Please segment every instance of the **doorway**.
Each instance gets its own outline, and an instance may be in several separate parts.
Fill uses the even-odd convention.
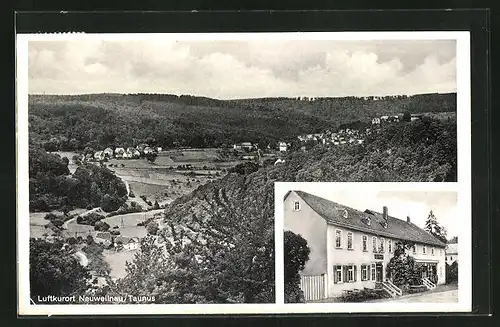
[[[382,263],[376,263],[376,282],[382,282],[383,280],[383,267]]]

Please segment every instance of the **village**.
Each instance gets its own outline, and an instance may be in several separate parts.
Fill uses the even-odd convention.
[[[82,153],[60,153],[74,159],[69,165],[70,171],[74,172],[80,162],[98,163],[107,167],[123,180],[127,188],[127,203],[116,213],[106,213],[100,208],[74,209],[62,226],[62,234],[66,239],[73,238],[83,244],[90,237],[94,243],[102,247],[105,260],[109,263],[112,269],[111,277],[115,279],[124,276],[125,262],[131,260],[134,254],[140,247],[141,239],[148,235],[147,224],[152,223],[158,225],[162,223],[161,216],[164,206],[179,196],[190,192],[204,183],[222,176],[231,167],[244,162],[253,161],[261,163],[268,159],[276,165],[285,162],[286,154],[295,151],[307,151],[316,145],[329,146],[358,146],[364,144],[367,136],[377,131],[385,124],[401,122],[401,115],[375,117],[363,125],[369,127],[361,129],[351,128],[343,128],[336,131],[327,130],[321,133],[299,135],[295,139],[268,144],[264,149],[256,143],[248,142],[235,143],[231,148],[196,149],[192,148],[168,149],[143,143],[133,147],[118,146],[114,149],[110,147],[92,152],[87,149]],[[40,213],[32,213],[32,231],[48,240],[54,237],[46,228],[40,228],[49,221],[43,219]],[[100,215],[102,223],[106,224],[108,228],[101,230],[90,224],[82,223],[88,215]],[[77,251],[81,264],[88,264],[89,259],[84,251]],[[92,275],[104,283],[102,273],[92,270]],[[421,115],[412,115],[411,120],[421,119]],[[162,197],[153,196],[161,193]],[[169,200],[164,197],[168,193]]]
[[[233,150],[241,152],[240,157],[243,160],[256,160],[260,161],[263,157],[280,157],[276,160],[275,164],[283,162],[282,154],[294,150],[306,151],[317,144],[321,144],[327,146],[362,145],[365,141],[366,137],[386,124],[402,122],[402,115],[382,116],[372,118],[371,123],[371,128],[360,129],[350,128],[344,128],[337,131],[326,130],[325,132],[321,133],[306,134],[297,136],[296,139],[288,141],[280,141],[275,144],[269,144],[265,149],[261,150],[258,144],[247,142],[238,143],[233,145]],[[415,121],[420,119],[424,116],[420,114],[410,114],[410,121]]]
[[[367,136],[382,125],[390,123],[397,123],[403,120],[403,115],[384,115],[372,118],[371,123],[372,128],[366,128],[362,130],[354,128],[344,128],[337,131],[327,130],[321,133],[306,134],[297,136],[295,139],[287,141],[282,140],[275,143],[269,143],[265,148],[261,148],[258,143],[246,142],[248,141],[233,144],[232,148],[234,152],[235,159],[246,161],[251,160],[259,162],[267,158],[274,158],[279,157],[277,163],[282,162],[282,154],[294,150],[308,151],[314,145],[319,144],[331,146],[350,145],[359,145],[363,144]],[[103,150],[98,150],[94,152],[85,152],[77,157],[79,161],[96,162],[106,161],[113,158],[118,160],[127,159],[151,158],[157,156],[163,151],[162,147],[142,143],[134,147],[117,147],[114,149],[108,147]],[[418,120],[422,118],[423,114],[410,114],[410,121]]]

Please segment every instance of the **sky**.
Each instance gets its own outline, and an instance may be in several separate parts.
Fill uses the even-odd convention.
[[[225,99],[265,97],[295,97],[299,96],[318,97],[389,95],[456,92],[456,40],[378,40],[372,41],[278,40],[247,40],[243,41],[219,40],[189,40],[179,41],[158,38],[149,40],[116,41],[91,39],[81,40],[30,41],[28,47],[29,94],[135,93],[152,93],[185,94]]]
[[[420,190],[416,191],[382,191],[372,188],[334,191],[330,185],[320,185],[302,186],[297,190],[302,190],[307,192],[349,207],[362,211],[369,209],[382,213],[384,205],[388,207],[388,214],[393,217],[404,220],[409,216],[412,223],[422,228],[425,228],[425,221],[431,210],[432,210],[438,222],[447,229],[449,239],[454,236],[458,236],[460,224],[457,221],[458,214],[457,205],[457,193],[453,191],[424,191]]]

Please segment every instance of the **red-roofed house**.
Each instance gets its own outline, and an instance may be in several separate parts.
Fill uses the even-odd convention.
[[[382,288],[394,296],[401,295],[401,290],[394,286],[386,274],[386,267],[393,256],[396,242],[405,241],[415,244],[412,255],[416,263],[426,268],[422,275],[423,282],[429,289],[445,282],[445,244],[408,220],[402,220],[389,216],[387,207],[383,207],[382,213],[367,210],[363,212],[302,191],[289,191],[284,198],[284,228],[302,236],[306,240],[311,251],[304,269],[301,273],[301,287],[307,300],[318,300],[323,298],[340,296],[347,291],[366,288]],[[311,292],[311,286],[316,284],[314,292]]]

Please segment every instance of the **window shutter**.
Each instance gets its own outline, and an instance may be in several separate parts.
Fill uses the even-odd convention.
[[[348,282],[348,267],[349,266],[345,265],[343,267],[343,282]]]
[[[333,266],[334,276],[334,282],[336,285],[339,281],[338,280],[337,271],[337,267],[339,267],[335,265]]]
[[[354,282],[358,281],[357,280],[357,265],[354,265]]]

